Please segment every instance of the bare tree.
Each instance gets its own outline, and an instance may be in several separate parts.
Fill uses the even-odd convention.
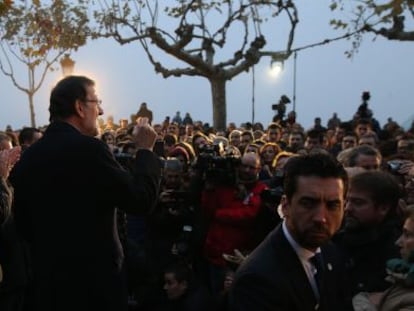
[[[94,35],[113,38],[121,44],[140,42],[156,72],[162,74],[164,78],[186,76],[196,76],[206,78],[211,86],[213,113],[213,126],[218,129],[226,129],[226,83],[238,75],[247,71],[260,61],[261,57],[268,56],[280,61],[286,60],[292,53],[292,46],[298,18],[297,8],[292,0],[267,1],[263,0],[212,1],[192,0],[154,0],[142,1],[135,1],[98,1],[100,7],[94,15],[100,27]],[[263,24],[277,19],[284,22],[267,28],[273,36],[262,31]],[[159,56],[167,54],[177,61],[177,65],[171,61],[160,63]],[[264,50],[267,40],[279,47],[273,51]],[[284,29],[284,37],[276,39],[275,32]],[[228,46],[233,46],[231,52]],[[238,47],[234,48],[236,42]]]
[[[29,103],[31,126],[36,127],[36,123],[34,103],[34,95],[42,85],[47,73],[54,70],[54,65],[63,54],[76,49],[86,43],[87,26],[88,22],[86,11],[87,7],[81,5],[74,7],[64,1],[58,0],[43,6],[39,1],[24,1],[7,6],[2,12],[3,16],[0,20],[0,70],[5,76],[9,77],[16,88],[27,94]],[[16,72],[16,61],[23,65],[27,70],[27,79],[22,79]]]
[[[353,34],[352,49],[346,53],[350,58],[358,49],[362,41],[364,34],[369,33],[383,37],[389,40],[406,41],[414,41],[414,0],[390,0],[386,1],[370,0],[331,0],[330,10],[346,14],[347,18],[335,18],[331,20],[331,24],[337,29],[341,29]],[[411,29],[406,29],[408,25]]]

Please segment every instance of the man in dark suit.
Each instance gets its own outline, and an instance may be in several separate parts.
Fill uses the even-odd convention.
[[[98,133],[96,122],[98,117],[104,113],[96,93],[94,81],[84,76],[69,76],[60,81],[51,92],[49,109],[51,122],[41,139],[28,148],[13,170],[10,179],[15,191],[15,218],[18,229],[27,243],[31,257],[32,279],[28,289],[27,310],[115,310],[127,310],[127,294],[125,278],[124,256],[117,230],[116,214],[118,208],[131,213],[144,214],[154,206],[157,198],[160,172],[159,159],[151,152],[157,135],[145,118],[138,119],[133,134],[137,150],[133,175],[120,166],[105,143],[95,137]]]
[[[328,155],[317,154],[308,156],[292,157],[285,166],[284,195],[281,202],[284,222],[271,232],[267,237],[253,252],[239,268],[229,295],[229,310],[233,311],[252,310],[284,310],[288,311],[325,310],[342,310],[343,292],[341,288],[343,267],[334,247],[329,241],[332,236],[340,227],[343,218],[344,208],[344,198],[347,186],[347,176],[345,170],[335,159]],[[319,265],[313,262],[313,256],[319,257]]]

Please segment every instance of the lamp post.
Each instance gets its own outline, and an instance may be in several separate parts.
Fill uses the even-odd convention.
[[[63,77],[68,77],[66,76],[72,75],[73,71],[74,71],[75,61],[74,61],[71,59],[69,54],[68,53],[64,55],[64,56],[60,61],[61,66],[63,75]]]
[[[284,66],[284,59],[275,57],[272,56],[270,64],[270,68],[269,75],[276,79],[280,75],[283,70]],[[281,112],[285,107],[285,103],[281,103],[283,102],[281,101],[277,104],[273,104],[272,106],[272,110],[277,111],[277,116],[276,114],[273,118],[273,122],[278,119],[283,120],[284,112],[285,111]]]
[[[253,64],[252,69],[252,125],[254,125],[255,113],[255,68]]]
[[[297,53],[295,50],[294,55],[294,61],[293,84],[293,112],[297,113],[296,112],[296,73],[297,65],[296,67],[297,59]]]

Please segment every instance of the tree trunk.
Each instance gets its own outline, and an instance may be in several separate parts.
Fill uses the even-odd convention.
[[[209,79],[211,86],[212,97],[213,111],[213,127],[217,130],[222,131],[226,129],[226,79],[219,79],[212,77],[214,78]]]
[[[29,103],[30,117],[31,123],[31,127],[36,127],[35,115],[34,104],[35,84],[35,68],[34,64],[30,64],[28,67],[28,79],[29,85],[27,95],[28,93]]]
[[[33,99],[34,101],[34,94],[30,92],[28,93],[29,103],[30,113],[31,127],[36,127],[35,114]]]

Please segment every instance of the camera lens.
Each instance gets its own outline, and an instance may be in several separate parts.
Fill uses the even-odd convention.
[[[398,161],[389,161],[387,162],[389,171],[393,173],[398,173],[398,172],[400,168],[402,163]]]

